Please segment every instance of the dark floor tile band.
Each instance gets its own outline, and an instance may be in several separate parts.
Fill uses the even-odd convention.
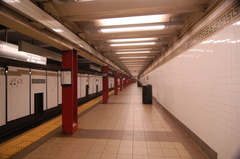
[[[172,114],[163,106],[159,103],[158,102],[155,98],[153,98],[154,102],[163,108],[177,123],[191,138],[208,156],[208,157],[212,159],[217,159],[218,157],[216,156],[218,156],[216,152],[209,146],[200,138],[185,125]]]

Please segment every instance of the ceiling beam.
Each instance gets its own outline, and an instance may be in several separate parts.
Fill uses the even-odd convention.
[[[81,48],[74,43],[72,39],[68,39],[61,37],[61,35],[51,32],[50,31],[45,29],[43,30],[37,28],[31,25],[31,24],[28,19],[18,14],[0,3],[0,24],[4,25],[28,36],[43,42],[57,48],[61,50],[69,50],[76,49],[79,55],[88,59],[100,65],[109,65],[110,68],[125,73],[124,71],[109,60],[103,56],[93,48],[70,31],[66,29],[65,30],[69,32],[68,36],[73,36],[82,43],[83,46]],[[65,28],[58,21],[54,20],[51,16],[47,14],[29,1],[23,1],[23,3],[15,4],[8,3],[10,4],[7,4],[14,8],[15,11],[20,10],[23,12],[28,12],[32,11],[40,13],[38,14],[41,18],[40,18],[34,15],[36,14],[31,15],[27,15],[30,16],[32,20],[33,19],[37,21],[39,20],[41,25],[42,24],[44,20],[45,23],[49,22],[49,19],[52,20],[50,24],[56,23],[63,28]],[[41,21],[42,17],[46,19]],[[42,13],[44,16],[41,17],[41,15]]]
[[[101,33],[89,34],[85,34],[85,38],[86,40],[101,41],[105,41],[111,39],[117,39],[130,38],[134,38],[151,37],[168,38],[173,37],[178,35],[179,30],[177,29],[166,29],[168,30],[152,31],[138,32],[120,33],[104,33],[106,34]]]
[[[125,25],[109,26],[97,26],[85,25],[81,25],[81,28],[86,31],[97,30],[99,30],[103,28],[105,29],[118,28],[131,27],[135,27],[142,26],[140,27],[149,26],[157,26],[161,25],[170,26],[174,25],[177,26],[182,26],[186,23],[183,21],[171,21],[167,22],[160,22],[154,23],[138,24],[131,24]]]
[[[134,9],[116,10],[101,12],[95,12],[87,13],[79,15],[74,15],[61,17],[59,18],[63,21],[71,22],[88,21],[100,19],[112,18],[119,17],[123,17],[134,16],[145,15],[164,14],[173,14],[190,13],[195,12],[204,11],[205,6],[201,5],[197,5],[193,6],[186,6],[181,8],[175,7],[177,8],[171,7],[172,8],[166,7],[162,7],[164,6],[158,7],[154,7],[144,8]]]

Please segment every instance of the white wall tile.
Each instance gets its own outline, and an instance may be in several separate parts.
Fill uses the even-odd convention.
[[[7,108],[7,112],[8,116],[7,117],[8,119],[6,120],[10,121],[29,115],[30,115],[30,84],[29,86],[30,75],[28,74],[22,74],[19,72],[20,70],[29,71],[29,69],[20,68],[16,67],[9,67],[8,82],[8,88],[7,93],[8,97],[7,98],[8,103]]]
[[[46,110],[47,108],[46,97],[47,99],[46,88],[47,90],[46,85],[46,71],[41,70],[31,69],[32,74],[31,77],[31,112],[33,115],[35,111],[34,108],[34,94],[37,93],[43,93],[43,110]],[[32,81],[34,79],[41,79],[45,80],[45,83],[37,83],[33,84]],[[43,74],[41,75],[35,75],[34,72],[39,73]]]
[[[48,75],[47,73],[47,107],[48,109],[58,106],[57,95],[58,88],[56,87],[58,87],[57,83],[58,85],[57,80],[58,80],[57,76],[57,72],[47,71]]]
[[[5,92],[6,87],[5,84],[6,86],[5,77],[5,69],[1,67],[0,68],[0,93],[1,91],[0,100],[0,126],[5,125],[6,123],[6,90]]]
[[[199,43],[167,63],[161,66],[141,79],[142,83],[148,83],[153,85],[153,94],[161,104],[165,107],[212,148],[218,153],[218,159],[232,159],[239,149],[240,145],[240,99],[239,101],[240,93],[240,60],[239,56],[240,44],[240,25],[229,25],[203,41],[211,41],[208,43]],[[146,76],[149,76],[150,80],[146,80]]]

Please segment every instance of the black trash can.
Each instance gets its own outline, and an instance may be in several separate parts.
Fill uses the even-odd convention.
[[[140,81],[138,81],[137,84],[138,87],[141,87],[142,85]]]
[[[152,85],[142,85],[142,100],[143,104],[152,104]]]

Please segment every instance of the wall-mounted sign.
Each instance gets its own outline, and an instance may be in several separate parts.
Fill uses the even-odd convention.
[[[106,73],[102,73],[102,77],[105,78],[109,77],[108,76],[108,74]]]
[[[32,79],[32,84],[40,84],[45,83],[45,79]]]
[[[95,70],[96,71],[101,72],[101,68],[91,64],[89,65],[89,69]]]
[[[37,64],[46,65],[47,59],[48,58],[44,57],[37,55],[21,51],[18,51],[18,46],[13,44],[2,41],[0,41],[0,56],[6,58],[21,61],[33,63]]]
[[[71,69],[62,69],[61,72],[61,85],[64,86],[71,86],[72,84],[72,73]]]

